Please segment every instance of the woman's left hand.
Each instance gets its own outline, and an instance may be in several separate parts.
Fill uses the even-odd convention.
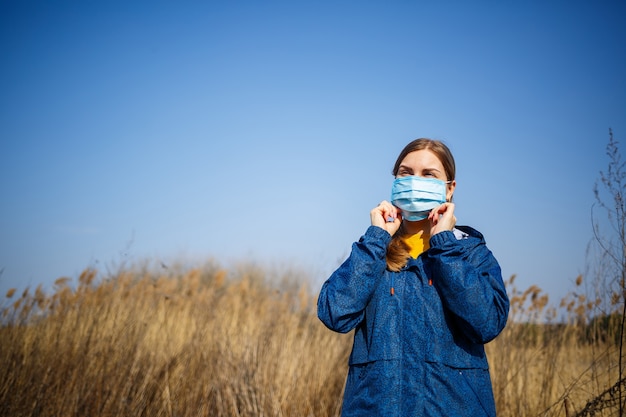
[[[428,217],[431,227],[431,236],[446,230],[451,231],[455,227],[456,223],[456,218],[454,214],[454,203],[447,202],[433,209],[430,213]]]

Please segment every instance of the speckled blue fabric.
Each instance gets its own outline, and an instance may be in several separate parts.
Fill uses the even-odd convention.
[[[486,356],[483,345],[497,336],[506,325],[509,304],[499,265],[479,232],[469,227],[458,226],[457,230],[438,233],[430,239],[430,250],[411,260],[401,272],[391,272],[386,269],[385,252],[391,236],[381,228],[371,226],[353,247],[350,256],[323,285],[318,299],[318,317],[329,329],[343,333],[355,330],[341,416],[447,416],[495,416],[496,412]]]

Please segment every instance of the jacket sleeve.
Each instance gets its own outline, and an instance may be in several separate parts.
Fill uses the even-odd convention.
[[[430,265],[429,269],[435,286],[440,294],[444,307],[453,314],[459,327],[472,342],[484,344],[495,338],[506,325],[509,309],[509,301],[502,278],[500,266],[482,238],[473,238],[458,240],[450,230],[434,235],[431,239]]]
[[[352,245],[352,251],[348,258],[330,277],[323,285],[319,295],[317,306],[319,319],[330,329],[342,333],[347,333],[356,327],[363,319],[365,309],[374,291],[386,268],[386,248],[392,236],[384,229],[374,226],[370,226],[360,240]]]

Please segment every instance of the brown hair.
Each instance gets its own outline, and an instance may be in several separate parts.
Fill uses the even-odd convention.
[[[422,150],[429,150],[434,153],[441,162],[445,171],[447,181],[451,181],[455,180],[456,169],[454,158],[448,147],[441,141],[425,138],[421,138],[414,140],[405,146],[399,155],[394,165],[392,172],[393,176],[396,177],[400,166],[405,157],[412,152]],[[404,241],[403,237],[407,234],[403,223],[393,237],[388,246],[386,256],[387,268],[392,271],[398,271],[405,267],[409,258],[409,247]]]

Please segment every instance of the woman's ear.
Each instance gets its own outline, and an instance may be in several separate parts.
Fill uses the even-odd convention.
[[[454,180],[447,185],[446,200],[447,202],[451,202],[456,185],[456,181]]]

